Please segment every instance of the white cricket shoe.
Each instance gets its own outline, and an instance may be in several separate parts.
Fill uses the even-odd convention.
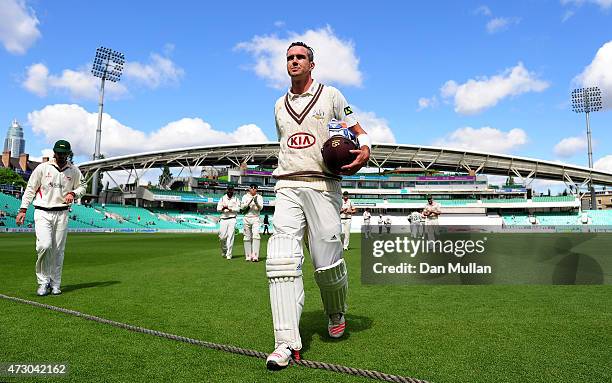
[[[50,291],[49,288],[48,284],[40,284],[37,290],[37,295],[40,296],[44,296],[48,295]]]
[[[330,337],[335,338],[339,338],[343,336],[346,326],[345,317],[343,313],[336,313],[338,314],[333,314],[329,316],[328,329],[328,333]]]
[[[58,295],[62,294],[62,292],[59,287],[52,287],[51,290],[51,294],[54,295]]]
[[[283,369],[287,367],[292,359],[299,360],[301,359],[299,352],[299,350],[291,350],[288,345],[283,343],[274,350],[268,357],[266,361],[266,366],[268,370],[272,370],[274,371]]]

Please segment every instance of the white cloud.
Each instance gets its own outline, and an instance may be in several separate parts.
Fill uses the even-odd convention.
[[[583,137],[568,137],[563,139],[555,145],[554,150],[555,155],[560,156],[558,157],[568,158],[580,152],[584,152],[587,147],[587,140]]]
[[[562,22],[565,22],[575,15],[575,11],[571,10],[567,10],[564,14],[562,18]]]
[[[284,21],[278,20],[279,21],[275,21],[274,24],[275,27],[280,28],[284,27],[286,23]]]
[[[513,129],[507,132],[497,129],[489,127],[484,127],[476,129],[471,127],[465,127],[456,130],[445,137],[435,140],[433,145],[461,149],[500,153],[506,153],[510,152],[516,148],[527,143],[527,135],[523,129]]]
[[[23,87],[29,91],[41,97],[46,96],[48,86],[49,70],[44,64],[38,63],[31,66],[27,68],[27,75],[26,79],[22,84]]]
[[[38,162],[42,162],[42,158],[45,157],[46,157],[49,159],[53,158],[54,154],[53,150],[50,148],[46,148],[41,150],[41,155],[38,157],[34,156],[30,157],[30,160]]]
[[[395,143],[396,139],[386,120],[383,118],[379,117],[373,112],[369,112],[363,111],[356,107],[353,107],[360,125],[368,134],[373,143]]]
[[[50,74],[49,70],[43,63],[36,63],[27,68],[26,78],[22,84],[25,89],[41,97],[46,96],[50,90],[61,92],[67,92],[72,99],[87,99],[94,100],[98,98],[99,92],[99,78],[93,76],[87,68],[83,67],[75,71],[70,69],[63,70],[59,75]],[[105,95],[115,99],[127,94],[127,89],[123,84],[119,83],[107,82],[105,88]]]
[[[511,25],[520,23],[520,18],[512,17],[513,18],[505,17],[497,17],[488,21],[486,25],[487,32],[491,34],[499,32],[507,29]]]
[[[426,97],[419,98],[417,111],[421,111],[427,108],[432,108],[438,106],[438,100],[436,96],[434,96],[430,98],[424,98]]]
[[[139,62],[126,62],[124,70],[124,75],[126,79],[153,89],[157,88],[162,85],[172,84],[170,85],[178,84],[181,79],[184,75],[184,70],[176,65],[170,58],[162,56],[156,53],[152,53],[150,57],[149,63],[143,64]],[[172,51],[175,47],[167,44],[164,50],[167,53]]]
[[[548,82],[538,79],[536,74],[527,70],[520,61],[515,67],[507,69],[500,74],[489,78],[485,76],[474,79],[469,79],[465,84],[459,84],[453,80],[447,81],[441,89],[441,95],[445,98],[449,98],[454,97],[455,111],[461,114],[475,114],[494,106],[503,99],[509,96],[514,96],[529,92],[540,92],[548,88],[549,84]]]
[[[243,125],[230,132],[225,132],[213,129],[211,125],[199,118],[185,118],[170,123],[151,133],[147,133],[124,125],[107,114],[103,114],[101,149],[102,153],[107,156],[114,156],[132,153],[201,145],[246,142],[269,141],[260,128],[253,124]],[[28,120],[34,132],[39,135],[43,135],[49,143],[59,139],[66,139],[71,142],[75,155],[80,156],[90,157],[94,150],[95,133],[97,125],[98,114],[89,112],[80,106],[73,104],[56,104],[47,106],[40,110],[34,111],[28,114]]]
[[[561,4],[564,5],[572,5],[577,7],[581,6],[586,3],[594,4],[600,7],[600,9],[605,10],[612,8],[612,0],[561,0]]]
[[[45,96],[51,91],[68,93],[73,100],[96,100],[99,96],[100,79],[91,73],[91,64],[84,65],[76,70],[66,69],[59,74],[52,74],[44,63],[36,63],[26,69],[26,77],[22,84],[25,89],[41,97]],[[126,96],[128,92],[127,85],[141,85],[153,89],[166,85],[177,85],[184,75],[184,70],[176,65],[170,58],[154,53],[150,55],[150,61],[144,64],[139,62],[126,62],[121,83],[106,81],[105,86],[105,96],[116,99]],[[174,48],[172,44],[166,44],[163,51],[167,54],[171,53]]]
[[[480,6],[474,10],[474,14],[478,15],[491,16],[492,16],[492,13],[489,7],[485,5],[482,5]]]
[[[290,82],[286,67],[286,51],[291,42],[302,41],[312,47],[314,51],[315,68],[312,76],[322,83],[328,83],[352,86],[362,86],[362,74],[359,69],[359,60],[355,53],[354,43],[349,40],[342,40],[335,35],[331,26],[317,30],[308,30],[302,34],[290,33],[288,37],[283,39],[274,35],[266,36],[254,36],[251,41],[238,43],[234,49],[246,51],[254,57],[255,62],[251,69],[260,77],[266,80],[270,86],[281,89],[289,86]]]
[[[598,86],[601,90],[603,101],[603,107],[606,109],[612,109],[612,41],[609,41],[599,48],[593,60],[579,75],[574,78],[573,83],[581,87]]]
[[[612,173],[612,155],[606,155],[595,162],[593,166],[596,169]]]
[[[41,35],[38,29],[39,20],[37,18],[33,9],[27,7],[24,0],[0,0],[0,41],[8,52],[15,54],[25,54],[30,47]]]

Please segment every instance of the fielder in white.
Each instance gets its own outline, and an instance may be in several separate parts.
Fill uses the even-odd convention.
[[[35,225],[37,260],[35,268],[38,286],[37,293],[40,296],[48,295],[50,291],[54,295],[62,294],[60,290],[68,223],[68,213],[70,205],[84,194],[86,184],[79,169],[67,160],[71,153],[70,143],[64,140],[58,140],[53,147],[54,158],[37,166],[32,173],[29,179],[16,220],[17,225],[23,225],[27,209],[32,201],[35,208],[34,219]]]
[[[352,213],[353,215],[356,211],[353,205],[348,196],[348,192],[344,191],[342,201],[342,206],[340,212],[340,217],[342,226],[342,230],[343,250],[348,250],[349,246],[350,238],[350,233],[352,218]]]
[[[220,199],[217,205],[217,211],[221,212],[220,221],[220,229],[219,236],[221,247],[221,255],[230,261],[232,258],[232,251],[233,247],[237,213],[240,211],[240,203],[238,199],[234,194],[234,187],[230,185],[227,188],[226,194]]]
[[[243,236],[245,255],[245,260],[256,262],[259,260],[260,239],[260,214],[263,207],[263,197],[256,192],[258,188],[256,184],[251,184],[248,193],[243,196],[241,202],[241,209],[245,214],[243,221]]]
[[[422,237],[423,235],[423,227],[422,223],[423,217],[421,213],[417,211],[415,211],[410,214],[409,218],[411,235],[414,238]]]
[[[370,238],[372,234],[371,233],[371,216],[370,209],[366,208],[363,214],[363,222],[364,228],[365,238]]]
[[[440,204],[434,201],[430,194],[427,198],[428,201],[423,209],[422,214],[425,218],[425,233],[428,240],[434,240],[437,233],[438,225],[438,218],[441,213],[441,208]]]
[[[384,218],[384,224],[386,231],[386,232],[388,235],[391,231],[392,224],[392,220],[391,216],[387,214]]]
[[[366,164],[369,158],[370,144],[368,136],[358,123],[343,95],[335,88],[318,83],[312,79],[311,72],[315,66],[312,49],[302,42],[291,43],[287,51],[287,70],[291,80],[291,89],[275,103],[275,119],[280,145],[278,166],[272,174],[276,179],[276,202],[273,222],[275,231],[268,242],[266,268],[269,284],[275,343],[275,349],[268,357],[266,363],[268,369],[275,370],[287,367],[291,358],[298,359],[302,344],[299,329],[300,319],[304,302],[304,289],[302,277],[303,249],[302,241],[307,228],[309,248],[315,270],[315,280],[320,290],[323,305],[328,323],[328,332],[331,337],[337,338],[343,335],[346,327],[345,316],[347,308],[348,276],[342,253],[340,216],[341,198],[340,176],[333,174],[325,167],[321,153],[322,146],[329,137],[328,123],[333,119],[345,121],[349,129],[359,138],[360,149],[352,151],[357,155],[355,160],[341,169],[348,174],[353,174]]]

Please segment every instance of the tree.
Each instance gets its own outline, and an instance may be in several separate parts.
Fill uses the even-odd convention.
[[[551,191],[549,187],[548,191],[547,196],[551,196]]]
[[[566,190],[565,188],[562,195],[565,196],[569,195],[568,194],[567,188]]]
[[[27,183],[20,175],[13,170],[9,168],[0,168],[0,184],[11,185],[18,187],[26,187]]]
[[[162,174],[159,177],[159,186],[163,188],[164,188],[168,186],[172,178],[172,174],[170,171],[169,167],[165,164],[162,170]]]
[[[513,176],[509,176],[506,181],[505,185],[508,186],[514,186],[515,184],[515,182]]]

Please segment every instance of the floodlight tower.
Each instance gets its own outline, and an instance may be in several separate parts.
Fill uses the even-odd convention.
[[[97,48],[91,73],[96,77],[101,78],[101,82],[99,100],[99,111],[97,128],[96,132],[95,151],[93,156],[93,160],[100,159],[101,124],[102,124],[103,105],[105,81],[118,82],[120,79],[125,61],[124,54],[108,48],[102,47]],[[99,173],[96,169],[92,183],[92,195],[98,196],[98,185]]]
[[[572,90],[572,108],[575,113],[585,113],[586,117],[587,136],[588,146],[588,154],[589,168],[593,169],[592,148],[590,121],[590,112],[600,111],[602,107],[602,101],[601,90],[597,87],[589,87],[585,88],[580,88]],[[597,209],[597,205],[596,196],[592,180],[591,180],[590,184],[591,204],[591,208],[595,210]]]

